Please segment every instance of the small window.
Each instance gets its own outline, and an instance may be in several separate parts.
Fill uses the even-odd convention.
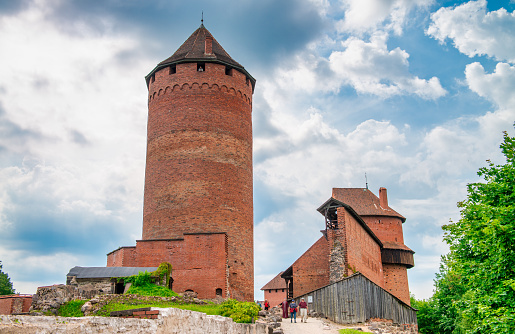
[[[281,292],[284,292],[284,288],[283,288]]]
[[[169,74],[172,75],[170,74],[175,74],[176,72],[176,65],[173,65],[169,67]]]
[[[200,72],[204,72],[205,70],[205,63],[197,63],[197,71]]]
[[[246,78],[246,84],[249,85],[250,85],[250,80],[247,76]]]
[[[233,69],[231,67],[227,66],[225,68],[225,74],[230,76],[234,75],[232,73]]]
[[[216,296],[222,296],[222,289],[221,288],[217,288],[216,291]]]
[[[151,83],[155,82],[155,75],[152,75],[151,79]]]

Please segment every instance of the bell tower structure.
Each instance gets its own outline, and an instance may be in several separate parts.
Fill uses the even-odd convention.
[[[161,62],[145,77],[148,89],[148,116],[142,240],[138,240],[136,247],[125,247],[108,254],[108,266],[156,266],[164,260],[173,265],[174,290],[180,292],[191,290],[198,292],[200,298],[212,298],[216,295],[249,301],[253,300],[253,180],[252,157],[252,97],[256,80],[239,63],[233,60],[202,23],[172,56]]]

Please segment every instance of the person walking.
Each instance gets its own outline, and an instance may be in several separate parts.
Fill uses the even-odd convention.
[[[264,302],[264,308],[267,312],[269,309],[270,305],[268,301],[266,299]]]
[[[293,298],[290,304],[290,312],[291,322],[293,322],[293,320],[296,324],[297,305],[294,300]]]
[[[304,298],[301,298],[301,302],[299,304],[300,314],[301,322],[307,323],[308,306]]]
[[[284,318],[288,318],[288,302],[286,298],[285,298],[281,304],[282,310],[283,312],[282,317]]]

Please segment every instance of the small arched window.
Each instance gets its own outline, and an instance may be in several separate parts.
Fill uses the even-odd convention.
[[[222,296],[222,289],[221,288],[217,288],[216,291],[216,296]]]

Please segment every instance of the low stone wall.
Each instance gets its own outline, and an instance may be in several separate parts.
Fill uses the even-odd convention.
[[[158,319],[142,319],[111,317],[91,317],[75,318],[40,316],[28,316],[0,315],[0,333],[13,334],[58,334],[62,333],[71,334],[93,333],[148,334],[162,334],[166,333],[177,334],[202,334],[206,333],[221,334],[272,334],[272,329],[265,324],[241,324],[235,323],[229,318],[219,316],[207,315],[203,313],[172,308],[151,308],[150,311],[159,311]]]
[[[97,285],[93,284],[77,286],[59,284],[50,286],[39,287],[36,293],[32,298],[32,303],[31,310],[35,311],[46,312],[50,311],[55,314],[61,305],[71,300],[78,299],[90,299],[97,295],[105,294],[106,292],[102,289],[103,285]]]
[[[28,312],[31,305],[32,299],[32,295],[5,295],[0,297],[0,314],[6,314],[4,315],[24,313]]]

